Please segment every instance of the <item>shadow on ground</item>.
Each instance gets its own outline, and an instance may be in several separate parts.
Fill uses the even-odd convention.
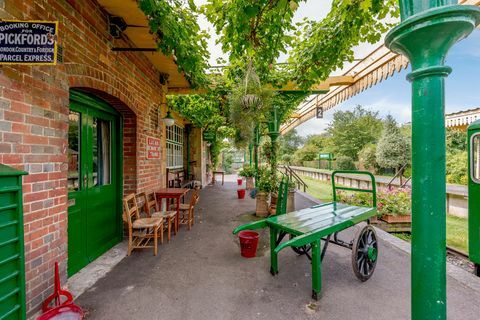
[[[288,249],[281,252],[279,258],[279,275],[273,278],[269,272],[268,231],[261,232],[260,251],[256,258],[248,259],[240,257],[238,239],[230,232],[238,225],[250,221],[255,207],[254,201],[248,197],[242,200],[237,199],[233,176],[227,178],[224,186],[218,185],[202,189],[195,225],[190,232],[183,228],[171,241],[160,246],[158,256],[153,256],[152,251],[137,251],[123,260],[93,286],[77,299],[77,303],[88,310],[88,319],[236,319],[240,320],[253,319],[377,319],[410,319],[410,264],[408,255],[387,243],[381,243],[379,260],[374,276],[364,284],[357,280],[351,268],[350,251],[340,247],[330,246],[323,264],[323,296],[318,302],[311,301],[311,274],[309,261]],[[448,278],[448,319],[478,320],[480,313],[480,294]],[[306,198],[296,197],[297,209],[309,206],[313,203]],[[341,237],[350,240],[352,232],[344,232]]]

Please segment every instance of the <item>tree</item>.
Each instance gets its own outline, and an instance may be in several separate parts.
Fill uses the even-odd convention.
[[[375,170],[378,166],[376,159],[376,145],[374,144],[367,144],[359,153],[359,160],[365,169],[370,170]]]
[[[358,153],[368,144],[376,142],[381,132],[382,126],[382,122],[378,117],[378,112],[369,111],[359,105],[352,111],[338,111],[334,113],[333,120],[328,126],[327,131],[331,136],[331,143],[333,151],[336,156],[343,155],[347,156],[353,159],[354,161],[358,159]]]
[[[356,170],[355,165],[352,158],[348,156],[344,156],[342,155],[336,158],[336,165],[338,169],[343,170]]]
[[[326,133],[321,133],[323,134],[315,135],[310,135],[306,138],[305,143],[305,145],[312,145],[316,147],[319,151],[320,152],[328,152],[329,149],[331,144],[330,140],[330,136]]]
[[[450,183],[460,184],[467,185],[468,180],[467,171],[467,161],[468,163],[467,151],[460,151],[455,153],[447,153],[446,170],[446,174],[447,182]]]
[[[319,150],[313,145],[305,145],[303,148],[299,149],[295,152],[293,157],[294,157],[295,162],[312,161],[317,159]]]
[[[467,137],[466,132],[454,129],[447,129],[446,132],[446,145],[447,153],[452,153],[462,151],[466,151],[467,147]]]
[[[376,160],[380,167],[387,168],[391,168],[396,170],[396,173],[403,165],[410,163],[410,143],[402,134],[394,118],[390,115],[388,115],[384,123],[384,128],[380,140],[378,141],[376,153]]]
[[[294,129],[279,137],[279,156],[288,155],[286,154],[291,155],[301,147],[304,143],[305,139],[302,137],[298,135],[297,131]]]

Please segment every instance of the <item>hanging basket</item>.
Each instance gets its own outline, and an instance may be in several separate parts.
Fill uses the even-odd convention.
[[[249,109],[260,104],[260,99],[257,95],[251,94],[247,94],[242,97],[242,101],[241,101],[243,109]]]

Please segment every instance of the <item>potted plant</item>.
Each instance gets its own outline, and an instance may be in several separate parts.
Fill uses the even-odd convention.
[[[270,205],[269,209],[271,215],[276,213],[276,208],[278,200],[278,191],[280,178],[276,175],[275,174],[271,174],[271,186],[270,201]]]
[[[398,188],[400,189],[396,189],[383,191],[378,194],[377,201],[377,207],[380,219],[388,223],[411,223],[411,199],[410,190],[408,189]]]
[[[254,182],[253,178],[254,178],[256,173],[254,168],[248,165],[245,165],[238,173],[238,174],[240,177],[244,177],[246,180],[246,189],[248,189],[249,190],[254,188]]]
[[[293,181],[289,181],[288,187],[287,206],[287,213],[295,211],[295,198],[296,186],[294,182]]]
[[[256,215],[260,217],[265,217],[269,215],[268,197],[273,188],[272,178],[271,171],[265,168],[259,168],[257,176],[257,189],[258,191],[256,195]]]

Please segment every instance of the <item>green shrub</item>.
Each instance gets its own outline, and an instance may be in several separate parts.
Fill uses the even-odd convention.
[[[347,156],[338,156],[336,159],[336,167],[341,170],[356,170],[355,165],[352,158]]]
[[[377,195],[377,209],[379,215],[411,215],[411,194],[410,189],[393,189],[391,190],[380,191]]]
[[[411,214],[411,194],[410,189],[395,189],[391,190],[380,190],[377,194],[377,210],[378,216],[387,215],[407,215]],[[370,193],[360,192],[345,192],[339,191],[337,194],[337,201],[351,205],[358,206],[372,206],[372,196]]]
[[[283,154],[281,158],[281,162],[284,164],[290,165],[292,163],[293,157],[291,154]]]
[[[372,144],[367,144],[359,153],[359,160],[365,169],[370,170],[374,170],[376,169],[378,165],[376,159],[376,145]]]
[[[459,152],[451,153],[447,153],[446,162],[446,171],[447,175],[446,178],[448,183],[467,185],[468,181],[467,169],[468,161],[467,151],[461,151]]]
[[[238,173],[239,176],[242,177],[246,177],[244,178],[250,177],[254,177],[256,174],[255,168],[248,165],[245,165]]]
[[[278,188],[277,183],[278,185],[278,180],[276,175],[272,173],[272,172],[269,168],[265,167],[259,167],[258,169],[256,181],[257,181],[257,188],[260,192],[264,192],[268,193],[276,191]]]

